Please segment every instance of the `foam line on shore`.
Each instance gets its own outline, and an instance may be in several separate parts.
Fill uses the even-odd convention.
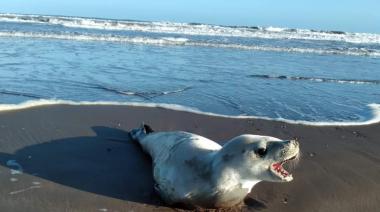
[[[59,100],[53,100],[41,99],[39,100],[31,100],[17,104],[0,104],[0,111],[9,111],[22,110],[34,107],[44,106],[59,105],[72,105],[76,106],[85,105],[94,105],[125,106],[138,107],[159,108],[163,108],[165,109],[192,113],[217,117],[231,118],[236,119],[258,119],[272,121],[278,121],[287,123],[292,124],[297,124],[313,126],[354,126],[369,125],[373,124],[380,123],[380,104],[373,103],[368,105],[372,112],[372,118],[368,120],[355,122],[317,122],[298,120],[290,120],[282,118],[273,118],[254,116],[236,116],[217,114],[209,112],[204,112],[194,108],[174,104],[156,103],[123,102],[101,101],[81,101]]]

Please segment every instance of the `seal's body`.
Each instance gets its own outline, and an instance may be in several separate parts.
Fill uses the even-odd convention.
[[[153,132],[148,126],[144,125],[140,128],[132,130],[130,134],[133,139],[139,142],[145,152],[149,154],[152,158],[154,179],[156,183],[156,189],[164,200],[169,204],[182,203],[193,206],[198,206],[210,208],[229,207],[237,204],[241,202],[255,184],[263,180],[284,182],[292,180],[292,176],[282,168],[282,164],[288,160],[297,157],[299,150],[297,141],[282,141],[274,137],[253,135],[242,135],[234,138],[225,144],[223,147],[211,140],[195,134],[180,131],[172,132]]]

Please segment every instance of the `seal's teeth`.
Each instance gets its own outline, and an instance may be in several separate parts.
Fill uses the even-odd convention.
[[[285,161],[281,161],[283,162],[279,162],[273,163],[270,167],[270,169],[272,172],[274,174],[282,180],[288,182],[293,180],[292,175],[286,170],[282,167],[283,163],[287,162]]]

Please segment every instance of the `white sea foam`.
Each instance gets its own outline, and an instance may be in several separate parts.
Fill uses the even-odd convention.
[[[42,24],[61,25],[66,27],[83,28],[110,30],[122,30],[148,32],[159,33],[182,34],[191,35],[221,36],[244,37],[270,39],[293,39],[314,40],[337,41],[355,43],[380,44],[380,34],[362,33],[348,33],[336,31],[321,31],[302,29],[293,29],[273,27],[251,27],[229,26],[224,26],[201,24],[175,23],[171,22],[149,22],[135,21],[113,20],[74,17],[52,16],[28,15],[6,14],[0,14],[0,21],[7,22],[35,23]]]
[[[195,46],[217,48],[227,48],[248,50],[255,51],[263,51],[286,52],[300,53],[317,54],[333,54],[344,55],[359,56],[380,57],[380,51],[376,50],[369,50],[361,48],[324,49],[312,48],[285,47],[265,46],[248,45],[215,43],[201,42],[196,42],[192,41],[187,38],[177,37],[163,37],[159,38],[141,37],[118,36],[110,34],[92,34],[64,33],[60,34],[56,33],[27,32],[15,31],[0,31],[0,37],[11,37],[30,38],[53,39],[85,41],[117,42],[124,43],[144,44],[153,45],[176,45]]]
[[[286,29],[285,28],[273,27],[272,26],[264,28],[266,31],[273,32],[282,32]]]
[[[231,48],[248,50],[259,51],[263,51],[286,52],[300,53],[315,54],[335,54],[342,55],[361,56],[380,57],[380,51],[370,51],[366,49],[353,48],[347,49],[331,49],[309,48],[287,47],[264,46],[252,46],[236,44],[225,44],[209,43],[193,42],[189,42],[185,44],[187,45],[202,46],[206,47],[225,48]]]
[[[52,100],[42,99],[40,100],[31,100],[18,104],[0,104],[0,111],[8,111],[21,110],[39,106],[60,105],[71,105],[75,106],[86,105],[116,105],[138,107],[161,108],[178,111],[188,112],[197,114],[220,117],[239,119],[259,119],[273,121],[278,121],[292,124],[296,124],[314,126],[354,126],[369,125],[373,124],[380,123],[380,104],[373,103],[368,105],[372,112],[372,118],[364,121],[350,122],[317,122],[298,120],[292,120],[280,118],[273,118],[254,116],[234,116],[217,114],[209,112],[204,112],[197,109],[176,104],[154,103],[127,102],[98,101],[91,102],[89,101],[82,101],[56,100]]]
[[[32,38],[36,38],[59,39],[66,40],[89,41],[94,41],[115,42],[138,43],[144,44],[161,45],[180,45],[184,44],[187,40],[186,38],[177,38],[165,37],[161,38],[137,37],[116,36],[112,35],[101,35],[79,34],[74,34],[66,33],[62,34],[50,33],[23,32],[11,31],[13,32],[6,32],[2,31],[4,32],[0,32],[0,37],[13,37]]]
[[[23,169],[21,165],[15,160],[8,160],[6,163],[7,166],[10,167],[14,167],[12,168],[11,169],[11,174],[14,175],[18,175],[23,173]]]

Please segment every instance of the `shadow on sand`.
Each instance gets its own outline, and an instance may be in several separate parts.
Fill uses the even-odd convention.
[[[99,126],[92,127],[97,136],[87,137],[77,137],[61,139],[25,147],[19,150],[14,154],[0,153],[0,164],[7,167],[7,161],[11,160],[15,160],[22,165],[24,173],[35,175],[44,179],[85,191],[124,200],[154,205],[163,205],[154,190],[154,183],[152,175],[151,159],[143,153],[140,147],[132,141],[130,141],[127,132],[117,129]]]
[[[0,153],[0,165],[9,167],[6,162],[13,159],[22,166],[24,173],[37,176],[50,181],[84,191],[124,200],[158,206],[165,205],[154,190],[154,182],[152,174],[151,158],[143,152],[138,144],[130,140],[128,133],[122,130],[118,129],[100,126],[91,127],[97,135],[95,136],[66,138],[29,146],[23,148],[19,150],[14,154]],[[265,204],[249,197],[244,200],[246,207],[253,209],[261,209],[266,208]]]

